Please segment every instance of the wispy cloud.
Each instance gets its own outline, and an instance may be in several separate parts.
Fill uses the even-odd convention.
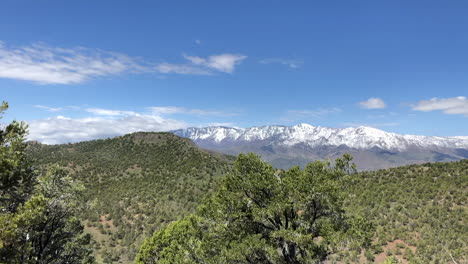
[[[187,111],[186,109],[182,107],[170,106],[159,106],[157,107],[149,107],[148,109],[152,112],[156,114],[171,114],[182,113]]]
[[[238,115],[236,114],[238,113],[230,111],[230,112],[212,110],[192,109],[188,109],[183,107],[171,106],[159,106],[155,107],[150,107],[148,108],[152,113],[157,115],[172,114],[182,114],[200,116],[219,116],[223,117],[232,116]]]
[[[429,100],[424,100],[419,102],[415,105],[411,106],[413,110],[426,112],[433,111],[441,111],[446,114],[458,114],[468,116],[468,99],[462,95],[458,97],[446,98],[433,98]]]
[[[232,54],[226,53],[224,54],[214,55],[204,58],[196,56],[192,56],[184,55],[184,58],[188,60],[193,64],[202,66],[207,68],[213,70],[226,73],[231,73],[235,71],[235,66],[239,64],[248,57],[240,54]]]
[[[211,127],[213,126],[216,127],[235,127],[235,123],[227,122],[216,122],[214,123],[209,123],[205,126]]]
[[[268,58],[258,61],[262,64],[281,64],[293,69],[301,67],[304,63],[304,62],[300,60],[296,60],[280,58]]]
[[[197,75],[212,75],[217,72],[226,73],[230,74],[234,72],[237,65],[247,58],[247,56],[239,54],[232,54],[224,53],[226,54],[213,55],[206,58],[196,56],[182,55],[188,61],[182,64],[164,63],[158,64],[155,68],[159,73],[168,74]]]
[[[213,74],[210,70],[192,66],[192,65],[175,64],[165,63],[160,63],[155,67],[156,71],[157,71],[164,74],[171,74],[192,75],[211,75]]]
[[[87,80],[91,78],[105,76],[120,74],[124,72],[140,71],[144,70],[144,66],[140,65],[135,59],[123,54],[79,47],[70,49],[51,47],[44,44],[36,44],[15,48],[8,47],[2,42],[0,42],[0,78],[5,78],[30,81],[41,84],[76,84]]]
[[[182,64],[166,63],[155,63],[120,53],[80,47],[70,48],[53,47],[40,43],[19,47],[9,47],[0,41],[0,78],[29,81],[40,84],[74,84],[81,83],[90,79],[100,77],[118,75],[126,73],[150,73],[192,75],[212,75],[217,72],[226,73],[233,73],[238,65],[248,57],[244,55],[227,53],[209,56],[206,58],[182,55],[188,61]]]
[[[368,99],[368,100],[360,102],[358,104],[361,108],[368,109],[382,109],[386,107],[386,105],[384,101],[382,99],[374,97],[372,97]]]
[[[349,122],[345,123],[342,123],[341,126],[348,127],[357,127],[361,126],[374,127],[378,127],[376,128],[383,127],[390,127],[399,126],[399,123],[395,122],[379,123],[358,123]]]
[[[87,108],[86,111],[87,112],[97,115],[106,116],[129,116],[134,115],[138,116],[139,114],[135,112],[131,111],[112,110],[99,108]]]
[[[41,109],[43,109],[50,112],[58,112],[63,110],[63,108],[61,107],[53,107],[42,105],[34,105],[34,107]]]

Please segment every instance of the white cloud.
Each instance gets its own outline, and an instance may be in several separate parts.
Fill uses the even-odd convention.
[[[242,62],[247,56],[227,53],[218,55],[213,55],[206,58],[183,55],[189,61],[184,64],[161,63],[157,64],[138,59],[124,54],[80,47],[68,49],[48,46],[44,44],[34,44],[27,46],[12,48],[0,41],[0,78],[4,78],[29,81],[41,84],[75,84],[84,82],[92,78],[116,75],[126,73],[149,73],[195,75],[211,75],[216,72],[233,73],[236,66]]]
[[[150,115],[133,115],[124,117],[117,119],[108,119],[101,117],[86,118],[74,119],[60,116],[32,121],[28,122],[29,126],[29,140],[35,140],[47,144],[57,144],[71,142],[75,142],[113,137],[139,131],[166,131],[183,128],[188,126],[185,122],[176,120],[166,119],[158,116]]]
[[[156,71],[157,71],[164,74],[169,74],[173,73],[175,74],[190,75],[211,75],[212,73],[211,71],[198,67],[196,67],[189,65],[172,64],[168,63],[163,63],[159,64],[155,67]]]
[[[186,109],[182,107],[169,106],[165,106],[163,107],[149,107],[148,109],[154,113],[155,114],[169,114],[182,113],[186,111]]]
[[[382,127],[390,127],[399,126],[399,123],[395,122],[381,123],[370,123],[372,124],[366,123],[354,123],[350,122],[352,123],[343,123],[340,125],[347,127],[357,127],[361,126],[372,127],[377,127],[375,128]]]
[[[235,123],[227,122],[216,122],[214,123],[209,123],[205,126],[212,127],[235,127]]]
[[[204,66],[210,69],[226,73],[230,73],[234,72],[236,65],[240,64],[243,60],[247,58],[247,56],[238,54],[230,54],[226,53],[226,54],[213,55],[208,57],[209,58],[204,58],[196,56],[192,56],[184,55],[184,59],[185,58],[195,65],[199,65]]]
[[[427,112],[432,111],[441,111],[446,114],[459,114],[463,115],[468,116],[468,99],[462,95],[458,97],[446,98],[433,98],[429,100],[424,100],[417,103],[419,104],[412,106],[413,111],[414,110]]]
[[[105,109],[99,108],[88,108],[87,107],[86,112],[92,113],[96,115],[109,116],[122,116],[135,115],[139,115],[138,113],[130,111],[112,110]]]
[[[91,116],[80,118],[72,118],[60,116],[29,121],[29,140],[35,140],[47,144],[56,144],[106,138],[117,136],[139,131],[166,131],[189,127],[185,121],[172,119],[163,116],[177,113],[198,116],[230,116],[235,114],[228,112],[216,111],[197,109],[190,109],[182,107],[166,106],[168,107],[149,107],[145,113],[140,113],[132,111],[118,110],[112,110],[100,108],[92,108],[80,109],[81,112],[93,114]]]
[[[50,112],[58,112],[64,109],[60,107],[53,107],[42,105],[34,105],[34,107],[38,108],[43,109]]]
[[[259,61],[262,64],[280,64],[288,66],[290,68],[294,68],[292,69],[298,68],[302,66],[304,62],[300,60],[295,60],[279,58],[267,58]]]
[[[167,74],[174,73],[172,74],[193,75],[212,75],[216,72],[228,73],[232,73],[235,71],[235,67],[248,57],[244,55],[234,54],[229,54],[225,53],[227,54],[214,55],[204,58],[196,56],[192,56],[184,55],[183,56],[188,62],[184,64],[160,63],[155,68],[156,71],[163,74]]]
[[[150,107],[148,108],[152,113],[157,115],[170,114],[183,114],[199,116],[225,116],[223,117],[237,115],[237,113],[231,111],[231,112],[216,111],[212,110],[192,109],[188,109],[183,107],[169,106],[166,106],[162,107]]]
[[[386,107],[386,105],[384,101],[382,99],[373,97],[365,101],[359,102],[360,107],[366,109],[382,109]]]
[[[7,47],[3,42],[0,42],[0,78],[5,78],[30,81],[42,84],[73,84],[80,83],[94,77],[106,76],[120,74],[124,72],[144,70],[144,66],[138,64],[136,60],[124,54],[81,48],[68,49],[52,47],[42,44],[37,44],[16,48]]]
[[[194,42],[198,45],[202,45],[202,41],[199,39],[195,39],[195,41]]]

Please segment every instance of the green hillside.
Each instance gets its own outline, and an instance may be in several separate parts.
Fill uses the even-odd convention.
[[[97,260],[101,262],[128,263],[132,261],[144,239],[152,236],[155,231],[165,227],[171,222],[193,212],[204,196],[216,188],[218,180],[231,169],[233,158],[199,149],[189,140],[167,133],[137,133],[115,138],[63,145],[30,144],[28,153],[38,168],[43,169],[52,163],[68,167],[73,177],[79,178],[87,187],[85,199],[89,207],[84,216],[87,231],[94,236]],[[354,174],[343,182],[345,193],[344,208],[348,215],[361,215],[372,224],[375,231],[370,248],[365,250],[343,250],[328,257],[328,263],[379,263],[392,256],[403,263],[448,263],[453,259],[459,263],[466,262],[468,234],[466,219],[468,219],[467,203],[468,193],[468,159],[457,162],[422,164]]]
[[[468,159],[456,162],[442,163],[429,163],[361,173],[355,175],[349,185],[350,196],[345,206],[348,210],[365,216],[367,220],[371,221],[376,229],[374,240],[375,246],[368,254],[376,257],[377,262],[391,255],[402,261],[408,260],[412,263],[452,263],[452,257],[460,263],[467,263],[468,241],[468,210],[467,206],[468,198]],[[359,260],[359,255],[354,252],[343,252],[343,258],[355,261]]]
[[[301,172],[297,167],[285,172],[272,170],[268,165],[241,155],[237,160],[234,172],[229,174],[216,194],[202,203],[196,214],[176,222],[166,229],[158,232],[144,244],[137,258],[137,263],[198,263],[201,258],[207,263],[320,263],[322,257],[326,257],[326,263],[466,263],[468,248],[467,211],[468,185],[468,160],[449,163],[431,163],[353,174],[348,177],[336,178],[337,171],[320,162],[311,163]],[[336,199],[327,198],[319,202],[312,197],[322,197],[321,186],[338,183],[342,188],[335,189],[327,187],[327,195],[333,195],[336,191],[343,193],[345,218],[362,217],[372,226],[370,235],[371,243],[365,248],[352,246],[346,236],[340,237],[337,245],[319,225],[301,230],[300,226],[314,222],[316,214],[321,215],[320,209]],[[359,227],[357,232],[350,231],[355,225],[344,224],[341,229],[355,241],[367,230]],[[284,251],[282,243],[295,246],[295,256],[291,257]],[[309,213],[283,213],[288,212],[303,212],[311,204],[322,204]],[[292,228],[288,223],[297,223],[297,228]],[[330,220],[336,225],[341,220]],[[341,219],[335,215],[332,219]],[[320,179],[329,179],[324,182]]]
[[[85,231],[91,233],[94,237],[98,261],[127,263],[132,261],[143,239],[149,236],[157,229],[193,210],[205,194],[213,190],[217,180],[230,168],[231,157],[204,151],[195,146],[190,140],[181,138],[169,133],[135,133],[116,138],[61,145],[46,145],[31,143],[27,153],[39,170],[45,170],[50,164],[57,164],[69,168],[72,177],[77,178],[86,185],[85,201],[88,208],[83,216],[86,222]]]

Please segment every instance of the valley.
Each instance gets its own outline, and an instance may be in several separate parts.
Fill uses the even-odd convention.
[[[126,1],[6,0],[0,3],[0,264],[468,264],[468,1]]]
[[[106,263],[131,263],[144,240],[171,222],[194,211],[207,194],[217,189],[220,180],[230,172],[235,157],[202,150],[189,140],[167,133],[135,133],[116,138],[61,145],[46,145],[30,143],[28,153],[38,168],[44,170],[53,163],[67,167],[73,177],[84,182],[87,188],[83,201],[89,207],[82,215],[85,225],[85,231],[93,235],[96,260]],[[449,253],[460,261],[465,259],[467,233],[465,229],[468,209],[466,204],[468,175],[468,161],[463,161],[447,163],[430,163],[363,172],[353,175],[352,180],[346,182],[347,196],[344,209],[351,215],[362,215],[373,224],[375,231],[371,248],[363,251],[348,250],[330,256],[330,261],[346,260],[356,262],[364,255],[369,260],[395,255],[398,259],[412,260],[414,264],[437,260],[448,261]],[[393,241],[400,241],[412,251],[391,249]],[[442,252],[437,245],[445,245]],[[381,247],[390,249],[382,252]]]

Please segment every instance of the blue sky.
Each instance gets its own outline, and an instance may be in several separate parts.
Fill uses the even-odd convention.
[[[468,1],[162,1],[43,1],[5,0],[0,9],[0,99],[10,102],[10,109],[2,121],[25,120],[30,124],[31,138],[48,143],[56,143],[106,137],[141,130],[161,131],[192,126],[225,125],[243,127],[274,124],[291,125],[304,122],[317,126],[338,127],[366,125],[397,133],[447,136],[468,135],[468,48]]]

